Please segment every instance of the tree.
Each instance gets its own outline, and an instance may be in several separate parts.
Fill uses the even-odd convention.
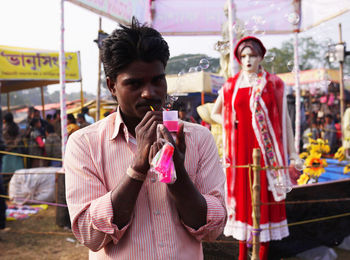
[[[194,71],[198,71],[203,70],[209,72],[217,73],[219,69],[219,59],[217,58],[213,58],[203,54],[184,54],[182,55],[176,56],[169,59],[166,69],[166,73],[169,75],[170,74],[187,73],[190,69]],[[206,59],[209,63],[209,68],[205,69],[200,68],[200,64],[199,64],[202,59]]]
[[[328,44],[326,41],[319,43],[315,41],[310,37],[300,38],[298,46],[299,58],[299,70],[306,70],[314,68],[329,68],[334,69],[338,65],[329,63],[329,62],[326,58],[326,53],[328,49]],[[283,42],[281,48],[275,48],[269,49],[265,59],[263,63],[263,67],[267,70],[276,73],[282,73],[291,72],[293,68],[294,60],[294,52],[293,39]],[[274,56],[273,62],[269,61],[269,57]]]

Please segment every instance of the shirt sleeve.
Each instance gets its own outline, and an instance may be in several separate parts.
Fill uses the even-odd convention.
[[[117,225],[113,224],[113,212],[111,198],[111,192],[107,191],[94,165],[94,161],[91,154],[91,145],[88,140],[78,131],[70,136],[67,144],[64,163],[66,192],[66,198],[72,226],[72,230],[77,239],[93,251],[98,251],[111,241],[117,243],[131,223],[129,223],[119,231]]]
[[[225,174],[219,160],[219,157],[216,145],[214,139],[209,130],[205,129],[198,140],[200,140],[198,144],[199,158],[198,168],[196,175],[195,184],[200,193],[204,196],[207,206],[207,220],[205,225],[196,230],[184,224],[185,228],[198,240],[215,240],[222,232],[226,223],[227,215],[224,197]]]

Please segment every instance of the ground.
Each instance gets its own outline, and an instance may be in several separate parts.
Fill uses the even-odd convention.
[[[3,260],[78,260],[88,259],[88,249],[77,242],[70,230],[58,227],[56,224],[56,208],[51,206],[47,210],[43,210],[36,214],[24,220],[19,220],[7,222],[7,228],[0,232],[0,259]],[[350,259],[350,251],[347,251],[335,248],[339,260],[346,259]],[[224,257],[220,257],[220,252],[214,256],[210,257],[206,256],[205,259],[213,259],[217,260],[228,259]],[[300,258],[285,258],[285,260],[297,260]]]
[[[42,210],[38,213],[24,220],[19,220],[7,222],[7,227],[5,231],[0,231],[0,259],[5,260],[43,260],[41,259],[50,260],[58,259],[63,260],[75,260],[88,259],[88,249],[77,242],[71,231],[61,228],[56,225],[56,207],[50,207],[46,210]]]

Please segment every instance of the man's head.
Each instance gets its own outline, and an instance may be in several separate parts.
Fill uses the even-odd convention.
[[[325,123],[328,124],[332,124],[333,120],[333,118],[332,114],[327,114],[325,118]]]
[[[102,52],[102,59],[107,79],[107,85],[113,96],[119,103],[121,111],[126,116],[140,120],[150,109],[150,105],[159,110],[164,105],[167,89],[165,77],[165,67],[169,58],[169,49],[167,44],[159,32],[151,28],[144,25],[140,25],[136,19],[133,19],[132,23],[129,27],[121,25],[121,29],[117,29],[108,37],[103,41]]]
[[[82,114],[89,114],[89,108],[87,107],[83,107],[81,111],[82,111]]]
[[[80,113],[78,114],[77,115],[77,123],[80,125],[84,123],[86,123],[85,117],[84,114]]]

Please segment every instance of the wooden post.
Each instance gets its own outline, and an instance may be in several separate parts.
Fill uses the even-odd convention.
[[[11,112],[10,107],[10,92],[8,92],[7,95],[7,112]]]
[[[65,174],[63,169],[62,171],[60,171],[56,172],[56,180],[55,178],[56,184],[56,203],[64,204],[68,204],[66,203],[65,184]],[[71,224],[69,216],[68,208],[64,207],[56,207],[56,224],[60,227],[66,227],[71,228]]]
[[[339,61],[339,73],[340,77],[339,80],[340,98],[340,113],[341,125],[343,125],[344,120],[343,120],[345,108],[345,102],[344,83],[344,71],[343,67],[344,67],[343,61]],[[342,39],[342,27],[340,22],[339,24],[339,44],[343,44]],[[342,135],[342,143],[344,140],[344,135]],[[346,56],[345,57],[346,59]]]
[[[252,203],[252,213],[253,227],[253,231],[252,233],[253,237],[252,260],[259,260],[260,235],[260,165],[261,153],[259,148],[255,148],[254,150],[253,148],[253,166],[254,164],[253,171],[254,174],[252,192],[253,192]]]
[[[42,109],[42,117],[45,121],[46,117],[45,112],[45,108],[44,93],[43,86],[39,87],[41,88],[41,95]]]

